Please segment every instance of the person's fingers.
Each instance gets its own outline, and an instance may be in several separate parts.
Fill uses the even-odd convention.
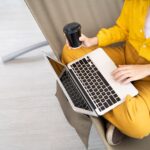
[[[128,78],[121,83],[123,84],[127,84],[135,80],[133,79],[135,78],[131,77],[129,78]]]
[[[131,75],[132,71],[131,73],[131,70],[116,70],[110,74],[112,75],[114,79],[116,79],[125,74],[127,74]]]
[[[131,77],[130,74],[126,73],[127,74],[124,74],[115,79],[116,81],[121,82],[122,82],[128,78]]]
[[[120,71],[120,72],[115,73],[117,74],[113,74],[113,78],[116,80],[125,74],[126,73]]]
[[[87,37],[83,34],[81,34],[81,37],[80,35],[79,40],[83,42],[84,41],[85,41]]]
[[[83,42],[84,41],[86,40],[86,37],[81,37],[83,36],[79,37],[79,40]]]
[[[81,37],[86,37],[82,32]]]
[[[125,66],[122,66],[118,65],[121,67],[119,67],[112,72],[112,76],[113,75],[117,73],[122,71],[126,71],[129,70],[129,67],[124,65]]]
[[[85,39],[83,37],[79,37],[79,41],[83,41]]]
[[[83,42],[82,45],[83,47],[87,47],[86,46]]]

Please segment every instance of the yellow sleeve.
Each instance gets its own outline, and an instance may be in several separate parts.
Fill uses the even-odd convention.
[[[125,3],[124,3],[120,17],[117,19],[116,23],[117,24],[112,27],[107,29],[103,28],[99,31],[97,35],[98,41],[98,45],[101,46],[106,46],[110,44],[112,44],[118,42],[125,41],[128,35],[128,25],[129,15],[129,11],[130,1],[126,0],[125,1]]]
[[[141,44],[139,51],[139,55],[145,58],[150,62],[150,38],[148,38],[148,40],[147,38],[143,44],[142,42],[142,46]]]

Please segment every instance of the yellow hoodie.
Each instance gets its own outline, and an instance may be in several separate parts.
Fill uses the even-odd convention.
[[[101,46],[106,46],[113,43],[124,41],[129,41],[137,51],[139,55],[145,58],[149,61],[150,61],[150,38],[146,38],[145,35],[144,30],[146,17],[147,17],[148,10],[150,9],[150,0],[125,0],[125,2],[120,16],[116,22],[116,25],[108,29],[106,29],[104,28],[99,31],[97,35],[98,39],[98,45]]]

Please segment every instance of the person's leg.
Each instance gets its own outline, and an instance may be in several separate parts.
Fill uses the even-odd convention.
[[[90,52],[97,48],[98,48],[98,46],[94,46],[89,48],[84,47],[80,47],[75,49],[69,49],[69,48],[66,44],[63,49],[61,59],[62,63],[67,64],[72,61],[81,57],[84,55],[85,55]]]
[[[134,83],[136,87],[139,91],[139,93],[136,97],[132,97],[128,96],[127,97],[124,103],[123,103],[106,114],[103,117],[110,122],[121,131],[125,134],[132,137],[137,138],[141,138],[149,134],[150,130],[150,119],[149,110],[148,106],[150,106],[150,93],[149,95],[150,87],[150,83],[148,82],[142,81],[138,81]],[[125,64],[124,51],[124,49],[120,47],[108,47],[103,49],[105,50],[105,51],[111,58],[115,63],[117,65],[121,64]],[[76,50],[70,50],[70,51],[66,48],[64,52],[63,51],[63,55],[62,59],[64,63],[68,63],[80,57],[93,50],[88,49],[86,52],[86,47],[84,50],[80,49]]]
[[[140,81],[138,81],[134,84],[139,91],[139,93],[137,96],[133,97],[127,96],[127,97],[124,103],[115,108],[111,111],[104,115],[104,118],[108,120],[122,132],[127,135],[134,138],[142,138],[150,133],[150,92],[149,94],[150,88],[150,82]]]
[[[125,102],[115,108],[111,111],[104,115],[104,118],[110,122],[115,126],[121,131],[125,134],[131,137],[136,138],[142,138],[150,133],[150,87],[150,80],[146,79],[144,79],[134,82],[133,83],[137,89],[138,89],[139,93],[138,95],[134,97],[128,96],[126,97]],[[138,54],[132,46],[128,43],[126,44],[125,53],[125,63],[130,64],[143,64],[144,62],[145,60],[144,60],[138,56]],[[145,63],[149,63],[147,62],[145,62]]]

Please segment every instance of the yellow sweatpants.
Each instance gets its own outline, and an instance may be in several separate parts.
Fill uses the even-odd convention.
[[[149,135],[150,131],[150,77],[149,77],[133,82],[134,86],[138,89],[139,93],[136,97],[132,97],[128,95],[123,103],[115,108],[104,115],[103,116],[104,118],[110,122],[125,134],[131,137],[136,138],[142,138],[148,135]],[[127,42],[125,46],[123,47],[107,47],[103,48],[105,51],[111,58],[115,63],[116,65],[123,64],[149,64],[150,62],[149,62],[145,59],[139,56],[135,49],[132,46],[132,45]],[[62,62],[66,64],[82,56],[95,49],[97,47],[86,48],[82,47],[77,49],[69,49],[65,44],[62,54]]]

